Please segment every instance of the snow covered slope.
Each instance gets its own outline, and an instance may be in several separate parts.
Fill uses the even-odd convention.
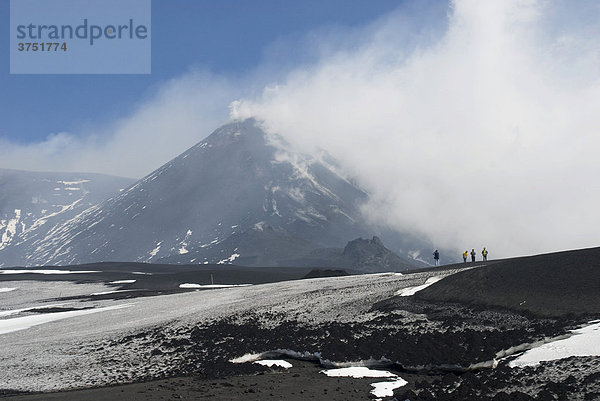
[[[133,183],[133,179],[114,177],[96,174],[72,173],[45,173],[0,169],[0,267],[32,264],[29,260],[36,250],[38,244],[46,239],[54,227],[71,219],[90,207],[107,199]]]
[[[325,156],[316,159],[291,151],[281,138],[265,134],[253,119],[242,122],[233,122],[218,129],[204,140],[114,197],[54,227],[27,252],[27,265],[60,265],[107,261],[128,261],[151,262],[168,259],[170,263],[238,263],[242,260],[254,265],[278,265],[278,260],[289,255],[295,257],[302,252],[331,247],[343,248],[349,240],[381,234],[361,220],[360,206],[368,195],[339,173],[335,164]],[[382,236],[383,242],[396,252],[407,236]],[[405,266],[415,262],[407,260]]]

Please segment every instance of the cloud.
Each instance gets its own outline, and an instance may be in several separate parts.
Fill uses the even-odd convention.
[[[527,0],[456,0],[450,5],[443,29],[427,24],[407,30],[404,24],[413,20],[398,12],[357,31],[355,44],[322,55],[317,62],[293,69],[285,78],[266,87],[260,95],[232,103],[232,118],[259,117],[270,131],[279,132],[304,152],[325,147],[373,196],[365,211],[373,221],[429,236],[438,246],[457,249],[487,246],[495,257],[598,245],[597,237],[599,186],[594,184],[600,168],[596,154],[600,146],[600,23],[600,10],[591,2],[582,2],[575,11],[570,3]]]
[[[0,139],[0,157],[3,166],[24,170],[94,172],[124,176],[137,177],[144,176],[195,144],[220,125],[228,120],[228,105],[232,98],[243,93],[236,81],[200,71],[195,71],[164,83],[157,92],[147,99],[141,101],[132,115],[86,132],[50,134],[43,142],[22,144]]]

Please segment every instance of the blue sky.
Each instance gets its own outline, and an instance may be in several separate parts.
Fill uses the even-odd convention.
[[[222,76],[237,76],[245,74],[260,64],[270,46],[278,41],[301,36],[312,30],[362,25],[400,6],[399,0],[306,0],[300,1],[278,0],[152,0],[152,75],[10,75],[8,45],[9,0],[2,0],[0,4],[0,20],[6,34],[0,36],[1,61],[0,66],[0,137],[20,144],[42,140],[51,133],[67,132],[76,133],[88,127],[125,116],[133,111],[139,101],[150,96],[165,82],[195,68],[211,71]]]

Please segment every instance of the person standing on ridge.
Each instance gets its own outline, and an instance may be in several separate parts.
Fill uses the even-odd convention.
[[[439,259],[440,255],[438,250],[436,249],[433,254],[435,262],[435,266],[439,266]]]
[[[467,251],[463,252],[462,257],[463,257],[463,261],[466,263],[468,255],[469,255],[468,251],[466,250]]]
[[[471,254],[471,258],[472,262],[475,262],[476,258],[476,253],[474,249],[472,249]]]
[[[486,261],[487,261],[488,252],[485,247],[484,247],[482,251],[483,260]]]

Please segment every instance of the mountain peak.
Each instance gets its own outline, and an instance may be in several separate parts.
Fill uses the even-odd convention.
[[[378,236],[374,236],[371,240],[367,239],[359,238],[348,242],[344,250],[343,255],[352,257],[358,260],[362,260],[367,255],[384,255],[388,252],[392,252],[386,248]]]
[[[256,120],[251,118],[241,121],[236,121],[230,122],[222,126],[213,132],[210,136],[205,139],[204,141],[214,145],[221,144],[225,145],[232,142],[239,141],[243,136],[245,139],[249,138],[262,139],[265,135],[264,131],[260,128]]]
[[[391,270],[407,270],[411,265],[383,245],[384,244],[379,237],[373,236],[372,240],[359,238],[348,242],[341,256],[347,260],[350,265],[355,269],[364,271],[369,270],[374,271],[375,269],[388,268]]]
[[[353,183],[339,174],[333,163],[295,152],[279,136],[265,133],[254,118],[241,121],[233,121],[217,129],[205,139],[115,196],[51,227],[44,238],[22,243],[24,265],[63,265],[107,261],[153,262],[166,259],[173,263],[265,263],[279,265],[298,255],[309,255],[312,250],[335,248],[340,250],[334,257],[341,257],[341,246],[350,239],[373,233],[373,229],[362,217],[360,206],[368,195]],[[391,256],[378,237],[372,239],[351,241],[343,251],[345,258],[358,268],[376,269],[374,263],[382,262],[382,267],[391,267],[398,256]]]
[[[186,256],[205,254],[191,250],[212,250],[211,256],[187,261],[193,263],[215,263],[229,259],[240,252],[224,247],[229,237],[249,232],[258,227],[266,231],[263,235],[271,234],[306,242],[323,247],[339,246],[347,241],[349,236],[365,235],[368,231],[361,219],[359,204],[367,198],[365,193],[316,159],[312,159],[275,145],[253,118],[229,123],[217,129],[207,138],[136,183],[123,192],[54,229],[53,236],[60,239],[60,245],[50,238],[37,244],[28,263],[62,265],[110,260],[150,262],[173,256]]]

